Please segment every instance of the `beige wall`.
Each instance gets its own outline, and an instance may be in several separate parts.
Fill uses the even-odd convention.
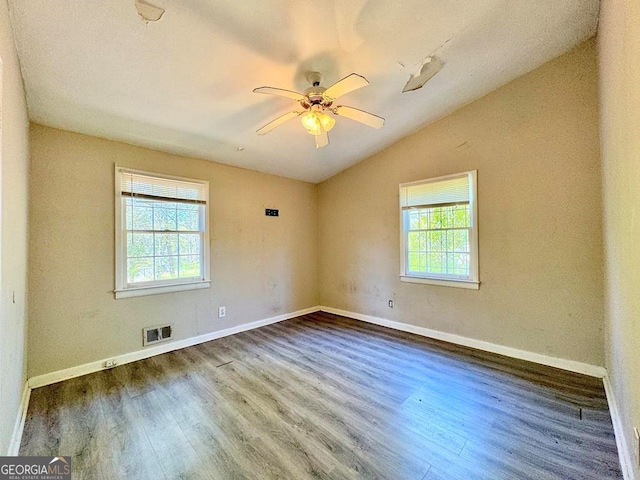
[[[0,454],[6,454],[14,426],[26,377],[26,355],[25,350],[26,328],[26,315],[28,196],[28,124],[25,97],[6,1],[2,0],[0,4],[0,57],[2,61],[2,109],[1,130],[2,142],[0,162],[0,214],[1,218],[0,237],[0,442]]]
[[[593,40],[501,88],[321,184],[319,192],[320,272],[321,304],[468,337],[528,351],[603,366],[603,288],[596,54]],[[400,282],[398,183],[478,169],[480,270],[480,291]],[[428,92],[428,83],[425,91],[411,93],[417,101]],[[388,299],[395,300],[395,309],[387,308]]]
[[[182,157],[32,124],[31,133],[31,201],[30,222],[29,375],[33,376],[141,349],[142,327],[172,322],[177,340],[291,312],[317,304],[317,194],[315,185],[194,159]],[[115,300],[112,292],[114,287],[114,164],[122,166],[210,181],[211,269],[212,287],[208,289]],[[280,217],[264,217],[265,207],[280,208]],[[227,317],[217,319],[219,305],[227,306]]]
[[[640,163],[640,3],[636,0],[603,0],[598,35],[600,78],[602,166],[603,174],[606,277],[606,365],[622,420],[629,458],[635,465],[636,476],[640,479],[640,473],[635,458],[633,426],[640,428]]]

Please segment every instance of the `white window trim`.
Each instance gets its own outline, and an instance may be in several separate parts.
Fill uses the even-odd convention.
[[[116,266],[115,279],[116,283],[114,293],[116,299],[200,289],[209,288],[211,283],[210,274],[210,264],[209,205],[209,182],[200,180],[126,168],[115,165],[114,185],[115,195],[115,253]],[[125,218],[122,212],[122,199],[120,177],[120,172],[138,174],[167,179],[198,183],[205,186],[205,196],[207,201],[204,207],[205,212],[204,219],[205,224],[202,248],[202,258],[203,276],[196,280],[156,282],[131,286],[127,286],[127,271],[125,266],[126,254],[123,249],[126,245],[126,231]]]
[[[400,275],[400,279],[402,282],[426,284],[467,289],[479,290],[480,281],[463,280],[441,279],[426,277],[421,277],[413,275]]]
[[[434,275],[425,275],[407,274],[407,230],[405,226],[405,216],[402,208],[401,201],[399,202],[401,268],[399,277],[402,282],[425,284],[478,290],[480,285],[478,265],[479,261],[478,234],[477,170],[473,170],[455,174],[447,175],[418,181],[403,183],[399,185],[400,200],[402,199],[402,189],[412,185],[418,185],[431,182],[437,182],[460,177],[466,175],[470,176],[469,189],[470,187],[469,197],[471,220],[470,253],[470,267],[469,278],[461,279],[450,277],[445,278]]]
[[[181,283],[177,284],[159,285],[143,287],[132,287],[122,290],[115,290],[115,297],[116,299],[158,294],[190,290],[202,289],[210,287],[210,281],[199,281],[197,282]]]

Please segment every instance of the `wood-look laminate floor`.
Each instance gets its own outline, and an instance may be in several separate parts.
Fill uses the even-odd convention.
[[[308,479],[399,479],[422,480],[449,479],[622,479],[610,415],[600,380],[419,337],[321,312],[33,390],[21,447],[20,455],[72,455],[73,479]]]

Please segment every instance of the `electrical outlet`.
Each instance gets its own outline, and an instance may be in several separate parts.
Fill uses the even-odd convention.
[[[225,306],[221,306],[220,308],[219,306],[219,318],[222,318],[226,316],[226,308]]]
[[[389,300],[388,303],[389,308],[394,308],[394,302],[393,300]]]
[[[116,366],[117,364],[115,359],[111,359],[104,362],[104,368],[112,368]]]
[[[635,442],[636,449],[635,447],[636,459],[636,465],[640,467],[640,433],[638,430],[638,428],[634,428],[635,437],[636,443]]]

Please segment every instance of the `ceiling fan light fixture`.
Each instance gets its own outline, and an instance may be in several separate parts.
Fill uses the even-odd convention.
[[[335,126],[336,121],[332,116],[322,113],[320,115],[319,113],[320,119],[320,121],[325,131],[328,132]]]
[[[320,121],[315,112],[310,111],[306,113],[301,117],[301,122],[303,126],[309,133],[314,134],[319,134],[320,125]],[[317,131],[319,133],[312,133]]]
[[[315,111],[309,111],[302,116],[301,121],[302,124],[309,134],[314,135],[320,135],[324,129],[325,133],[329,131],[335,126],[336,121],[330,116],[321,112]]]

